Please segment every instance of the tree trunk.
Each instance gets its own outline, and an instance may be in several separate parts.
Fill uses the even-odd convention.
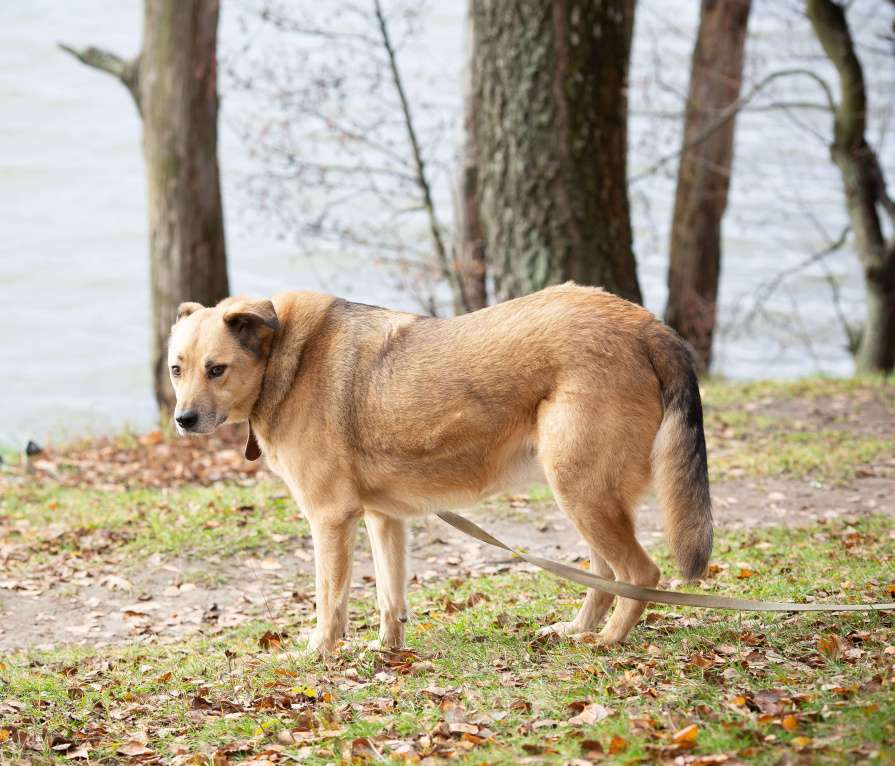
[[[736,113],[730,114],[730,108],[740,97],[745,43],[751,0],[702,0],[700,23],[693,57],[671,235],[668,280],[669,294],[665,320],[693,345],[704,372],[710,367],[721,262],[721,222],[726,208],[732,167]]]
[[[479,76],[476,69],[474,0],[469,0],[466,22],[466,38],[464,84],[464,138],[456,194],[456,210],[455,265],[467,305],[455,299],[455,314],[476,310],[487,306],[486,266],[485,250],[480,213],[480,191],[478,175],[478,152],[475,93]]]
[[[627,127],[627,83],[635,0],[549,0],[480,0],[474,3],[475,68],[478,75],[475,94],[480,202],[486,254],[497,297],[500,301],[569,279],[585,284],[600,285],[630,300],[641,302],[633,249],[626,181]]]
[[[144,0],[143,51],[134,62],[123,61],[113,54],[93,48],[80,51],[65,48],[86,64],[114,74],[129,88],[143,119],[143,145],[148,191],[149,239],[152,318],[152,367],[155,394],[163,419],[173,410],[174,398],[167,371],[166,354],[167,340],[179,303],[190,300],[212,305],[229,294],[217,152],[217,120],[218,104],[216,46],[219,0]]]
[[[865,136],[867,105],[862,66],[857,56],[844,8],[831,0],[806,0],[806,11],[819,41],[838,74],[840,86],[840,101],[836,107],[831,155],[840,172],[845,192],[846,204],[857,253],[864,272],[866,293],[866,319],[856,357],[856,367],[859,372],[891,372],[895,366],[895,236],[886,241],[880,219],[880,210],[884,212],[895,227],[895,203],[887,194],[883,172],[873,149],[867,144]]]

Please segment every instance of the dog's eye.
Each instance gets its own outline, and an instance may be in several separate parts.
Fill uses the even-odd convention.
[[[171,374],[175,377],[179,377],[181,373],[181,367],[178,365],[174,365],[170,368],[171,370]]]
[[[208,370],[208,378],[215,378],[219,377],[223,374],[226,369],[226,365],[215,365]]]

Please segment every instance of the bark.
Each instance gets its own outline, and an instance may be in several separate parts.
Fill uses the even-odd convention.
[[[487,306],[486,266],[484,242],[480,213],[480,188],[478,174],[478,152],[475,93],[479,77],[476,67],[474,0],[469,0],[466,22],[466,46],[465,53],[463,142],[456,194],[456,220],[455,267],[462,286],[467,305],[455,300],[455,314],[476,310]]]
[[[600,285],[630,300],[641,301],[633,249],[626,181],[627,127],[627,83],[635,0],[549,0],[480,0],[474,4],[475,66],[478,76],[475,92],[478,169],[485,248],[497,298],[503,300],[569,279],[585,284]]]
[[[746,34],[751,2],[747,0],[703,0],[698,34],[693,56],[671,234],[666,321],[693,345],[702,369],[707,371],[710,365],[721,263],[721,224],[727,205],[733,158],[736,106],[740,95]]]
[[[87,65],[106,71],[121,80],[132,94],[143,119],[143,150],[147,176],[152,324],[152,367],[155,394],[163,419],[173,410],[174,398],[167,371],[166,358],[167,338],[179,304],[188,300],[212,305],[229,294],[217,152],[217,122],[218,104],[216,46],[219,0],[144,0],[143,48],[139,57],[131,63],[94,47],[81,51],[65,48]]]
[[[835,111],[831,158],[838,168],[843,182],[847,210],[857,252],[864,274],[866,294],[866,319],[856,357],[856,369],[861,372],[891,372],[895,366],[895,237],[886,240],[880,217],[882,211],[895,227],[895,205],[888,195],[882,170],[877,156],[865,139],[867,103],[863,72],[849,28],[844,7],[830,0],[806,0],[806,11],[820,43],[837,72],[840,86],[840,99]]]

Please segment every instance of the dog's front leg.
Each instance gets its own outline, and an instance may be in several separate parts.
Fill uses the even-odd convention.
[[[320,654],[331,652],[346,632],[349,593],[354,546],[359,512],[331,511],[317,511],[309,515],[315,554],[316,594],[316,611],[317,623],[309,638],[308,650]]]
[[[365,523],[370,539],[375,569],[377,598],[380,614],[379,640],[374,643],[374,648],[401,648],[404,642],[404,625],[407,620],[407,528],[405,522],[378,513],[367,511],[365,515]]]

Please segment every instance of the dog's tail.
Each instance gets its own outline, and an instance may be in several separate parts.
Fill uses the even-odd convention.
[[[684,577],[689,581],[705,573],[713,543],[713,526],[701,398],[693,361],[688,346],[674,331],[657,321],[646,330],[646,350],[660,384],[664,413],[652,450],[652,467],[655,486],[664,514],[667,539]]]

